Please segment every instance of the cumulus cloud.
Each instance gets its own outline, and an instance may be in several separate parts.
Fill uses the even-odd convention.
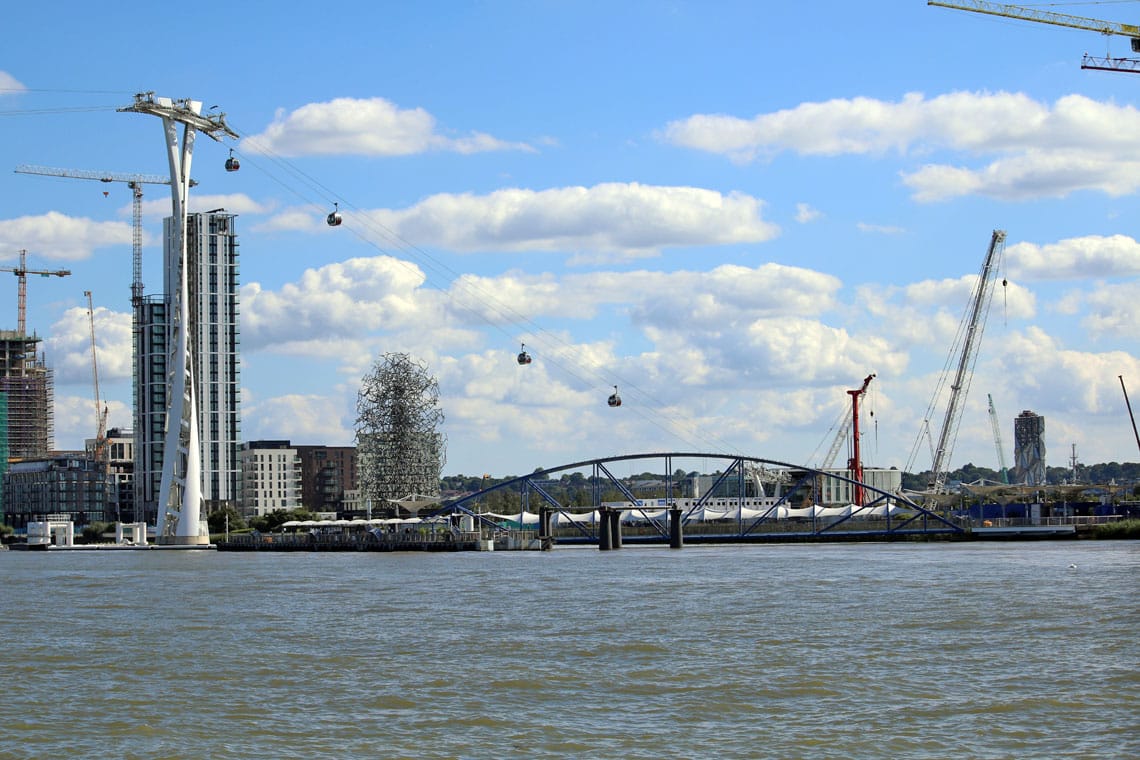
[[[51,356],[57,384],[92,384],[91,325],[86,306],[68,308],[53,325],[49,337],[45,342],[47,351]],[[93,313],[100,384],[107,384],[130,379],[132,370],[132,320],[131,315],[96,306]]]
[[[31,256],[47,260],[74,261],[90,258],[94,249],[107,246],[132,243],[130,223],[118,222],[99,222],[86,218],[75,218],[53,211],[38,216],[26,216],[8,220],[0,220],[0,259],[10,259],[15,257],[18,250],[23,249]]]
[[[8,72],[0,71],[0,97],[26,91],[26,87]]]
[[[802,224],[814,221],[823,215],[818,209],[813,208],[810,204],[804,203],[796,203],[796,209],[795,220]]]
[[[423,108],[403,109],[386,99],[377,97],[369,99],[338,98],[328,102],[310,103],[290,112],[279,110],[273,121],[262,134],[243,139],[242,148],[253,152],[275,153],[282,156],[330,155],[400,156],[435,151],[447,151],[465,154],[490,151],[513,150],[533,151],[532,147],[523,143],[505,141],[483,133],[475,132],[455,138],[438,132],[435,118]]]
[[[360,335],[363,331],[396,328],[425,318],[425,299],[416,293],[424,281],[423,273],[410,263],[386,255],[370,258],[356,258],[305,271],[297,282],[286,284],[279,292],[265,291],[257,282],[244,286],[241,291],[243,345],[253,348],[278,341],[294,341],[312,337],[326,341]]]
[[[405,210],[382,210],[371,212],[372,222],[404,239],[458,251],[517,251],[606,252],[634,256],[651,255],[666,247],[717,245],[767,241],[778,234],[778,227],[761,219],[763,201],[742,193],[725,194],[701,188],[644,185],[637,183],[608,183],[587,187],[569,187],[546,190],[504,189],[485,195],[436,194]]]
[[[1089,314],[1082,321],[1082,325],[1094,339],[1109,336],[1124,338],[1134,338],[1140,321],[1140,282],[1131,282],[1123,284],[1102,286],[1084,298]]]
[[[263,214],[270,213],[274,207],[269,204],[259,203],[243,193],[203,195],[191,193],[188,208],[189,213],[199,213],[219,208],[228,213],[239,214]],[[160,199],[146,200],[142,203],[143,216],[163,218],[171,216],[172,209],[169,194],[164,194]],[[124,212],[129,214],[129,206]]]
[[[242,420],[243,432],[248,439],[264,438],[287,439],[299,444],[351,445],[353,438],[352,427],[353,421],[341,398],[315,395],[290,394],[243,403]]]
[[[871,224],[864,222],[857,222],[856,227],[860,232],[888,235],[899,235],[905,233],[905,229],[899,226]]]
[[[1078,190],[1096,190],[1116,197],[1134,191],[1140,184],[1140,110],[1078,95],[1063,96],[1050,106],[1021,93],[954,92],[931,98],[913,92],[894,102],[865,98],[841,99],[809,103],[747,119],[733,116],[700,114],[669,123],[661,132],[662,139],[679,146],[721,154],[743,163],[789,151],[805,155],[916,155],[940,150],[961,153],[968,157],[993,156],[984,166],[930,162],[915,171],[902,172],[902,180],[918,201],[938,201],[973,193],[1006,199],[1062,197]]]
[[[1140,243],[1129,236],[1118,234],[1110,236],[1089,236],[1066,239],[1043,246],[1023,241],[1006,248],[1006,258],[1011,276],[1027,280],[1073,280],[1099,278],[1134,277],[1140,275]]]

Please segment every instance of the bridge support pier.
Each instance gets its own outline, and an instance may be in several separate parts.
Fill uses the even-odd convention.
[[[611,529],[610,508],[606,507],[601,507],[599,511],[598,533],[599,537],[599,550],[604,551],[612,550],[613,546],[611,534]]]
[[[683,548],[683,533],[681,515],[682,517],[682,509],[672,506],[669,510],[669,544],[671,549],[679,549]]]
[[[612,545],[612,549],[621,549],[622,545],[621,522],[620,522],[622,511],[619,509],[610,509],[610,529]]]
[[[553,547],[553,539],[551,531],[551,519],[552,517],[550,508],[543,506],[539,512],[539,540],[541,551],[550,551]]]

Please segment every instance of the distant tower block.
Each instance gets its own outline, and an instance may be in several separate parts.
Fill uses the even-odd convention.
[[[1044,417],[1026,409],[1014,421],[1016,464],[1016,482],[1031,486],[1044,486],[1046,482],[1046,449],[1044,439],[1045,422]]]

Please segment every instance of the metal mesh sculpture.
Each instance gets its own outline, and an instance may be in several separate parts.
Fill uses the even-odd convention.
[[[439,494],[441,472],[445,461],[446,438],[438,429],[445,418],[439,404],[438,382],[428,372],[426,366],[403,353],[387,353],[375,362],[370,372],[363,377],[357,401],[356,440],[358,463],[358,479],[362,501],[382,509],[389,507],[389,501],[412,495],[435,496]]]

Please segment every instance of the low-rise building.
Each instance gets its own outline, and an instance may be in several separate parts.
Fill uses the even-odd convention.
[[[242,489],[241,510],[244,517],[263,516],[273,511],[303,508],[301,492],[301,462],[296,450],[287,439],[267,441],[253,441],[243,444],[240,454],[242,478]]]

